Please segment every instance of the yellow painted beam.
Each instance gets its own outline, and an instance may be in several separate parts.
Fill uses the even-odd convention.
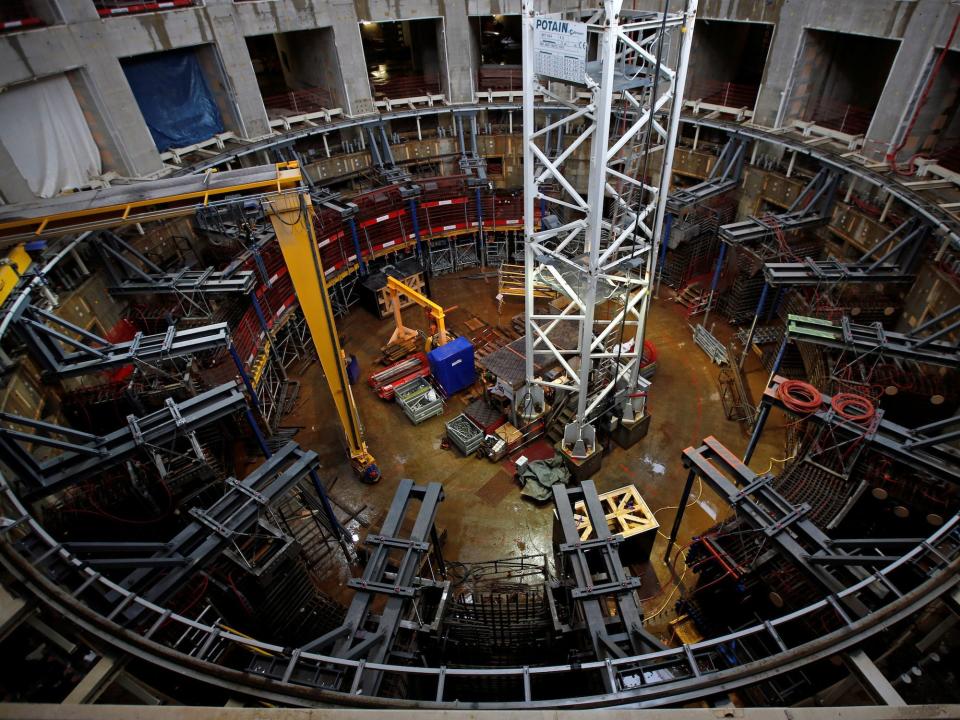
[[[60,197],[38,204],[8,206],[0,210],[0,241],[57,236],[175,217],[193,215],[199,207],[237,195],[254,195],[292,190],[300,186],[301,174],[297,163],[279,163],[269,172],[259,168],[210,174],[210,180],[203,176],[188,176],[171,180],[145,182],[137,186],[121,186]],[[143,190],[139,193],[130,191],[132,187]]]
[[[367,449],[359,417],[347,376],[329,297],[324,279],[324,272],[313,228],[313,209],[310,197],[305,193],[272,195],[265,202],[282,253],[303,313],[308,325],[342,425],[353,465],[366,480],[374,480],[379,476],[373,457]]]
[[[445,325],[445,313],[443,308],[429,298],[395,278],[395,277],[387,275],[387,286],[390,291],[395,313],[398,317],[397,322],[397,331],[396,335],[404,329],[399,316],[399,294],[401,293],[417,304],[430,310],[431,315],[436,319],[439,338],[439,346],[447,343],[447,337]]]
[[[32,264],[32,260],[24,248],[23,243],[13,248],[7,255],[8,264],[0,266],[0,305],[4,302],[18,282],[19,278]]]

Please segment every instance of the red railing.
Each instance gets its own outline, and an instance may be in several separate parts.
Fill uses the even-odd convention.
[[[94,0],[94,4],[100,16],[104,17],[162,11],[187,7],[202,4],[197,0]]]
[[[810,116],[810,120],[816,124],[836,131],[852,135],[862,135],[866,133],[874,111],[847,103],[837,102],[823,97],[817,104]]]
[[[4,0],[0,5],[0,32],[28,29],[45,25],[43,21],[36,16],[30,3],[25,0]]]
[[[755,106],[759,87],[708,80],[693,83],[684,93],[686,100],[700,100],[706,103],[736,108],[741,108],[745,107],[752,110]]]
[[[477,88],[481,91],[522,91],[522,68],[518,66],[483,65],[479,69],[477,79]]]
[[[409,97],[416,97],[431,94],[439,94],[440,90],[439,76],[402,76],[383,79],[371,79],[372,90],[376,98],[386,98],[395,99]]]
[[[335,103],[330,92],[321,88],[307,88],[269,96],[264,98],[264,104],[267,109],[281,114],[290,113],[298,115],[323,111],[334,107]]]

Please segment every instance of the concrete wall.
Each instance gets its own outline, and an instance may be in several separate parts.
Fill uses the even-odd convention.
[[[225,115],[237,134],[251,139],[269,133],[269,125],[244,37],[303,31],[304,55],[312,66],[322,59],[325,70],[309,77],[333,92],[348,115],[363,115],[374,111],[359,31],[359,21],[436,19],[438,54],[443,89],[451,103],[472,101],[478,60],[469,16],[520,13],[520,0],[258,0],[236,3],[231,0],[206,0],[203,7],[99,19],[90,0],[43,0],[45,17],[59,25],[0,36],[0,90],[14,84],[68,71],[76,74],[75,86],[103,154],[105,167],[125,176],[147,176],[163,169],[161,161],[121,69],[120,58],[186,47],[208,46],[222,69],[221,106],[230,109]],[[756,123],[771,126],[782,124],[788,117],[788,99],[798,76],[797,64],[806,30],[815,29],[902,40],[869,129],[867,152],[880,155],[909,119],[905,108],[918,91],[937,44],[944,44],[959,9],[943,0],[701,0],[700,16],[705,19],[766,22],[775,26],[756,109]],[[23,191],[0,151],[0,191],[6,200],[23,195]],[[694,59],[692,85],[710,65]],[[660,9],[661,0],[636,0],[638,9]],[[953,46],[960,49],[960,35]]]

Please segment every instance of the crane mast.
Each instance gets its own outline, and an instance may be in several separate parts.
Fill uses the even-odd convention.
[[[516,409],[523,421],[532,421],[546,411],[545,388],[575,396],[576,414],[564,427],[562,450],[575,466],[590,467],[585,476],[599,467],[597,424],[618,417],[624,445],[642,436],[630,431],[645,419],[645,380],[640,373],[644,337],[690,51],[697,0],[682,0],[682,11],[661,13],[623,9],[622,0],[605,0],[597,10],[539,14],[536,0],[523,0],[523,103],[526,387]],[[535,308],[534,289],[538,283],[551,287],[559,296],[546,310]],[[535,368],[558,364],[560,372],[557,378],[544,379]]]

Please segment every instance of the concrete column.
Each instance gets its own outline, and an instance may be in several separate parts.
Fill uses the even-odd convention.
[[[777,126],[782,122],[781,109],[789,98],[795,63],[802,44],[809,3],[804,0],[784,0],[771,41],[771,45],[756,106],[754,120],[758,125]]]
[[[158,151],[120,64],[110,45],[104,23],[99,21],[78,23],[71,26],[72,38],[75,44],[70,55],[80,67],[79,73],[83,83],[73,83],[87,119],[105,162],[104,170],[113,170],[122,175],[133,177],[152,174],[163,168]]]
[[[441,68],[441,86],[450,103],[469,103],[474,101],[474,91],[477,68],[477,61],[470,49],[473,41],[469,20],[467,4],[468,0],[449,0],[441,4],[444,14],[437,28],[437,44]]]
[[[61,22],[67,23],[80,22],[100,19],[92,0],[34,0],[33,5],[42,18],[52,25]]]
[[[212,88],[226,125],[246,139],[269,134],[269,123],[250,56],[232,4],[207,2],[206,10],[209,26],[213,35],[214,45],[221,67],[223,84],[221,88]],[[216,74],[208,72],[208,78],[215,78]]]
[[[36,199],[25,180],[14,163],[13,159],[1,141],[0,143],[0,195],[3,203],[10,204],[32,201]]]
[[[946,41],[958,8],[937,0],[918,0],[905,32],[898,52],[895,58],[872,120],[864,150],[869,156],[878,158],[884,155],[890,142],[897,137],[898,128],[908,121],[922,86],[927,78],[927,69],[936,52]],[[917,128],[924,137],[930,128]],[[954,48],[960,42],[955,37]]]
[[[359,27],[359,21],[354,6],[350,4],[337,9],[335,21],[332,29],[337,61],[343,70],[343,90],[345,102],[343,109],[345,113],[351,116],[357,116],[369,114],[375,111]]]

